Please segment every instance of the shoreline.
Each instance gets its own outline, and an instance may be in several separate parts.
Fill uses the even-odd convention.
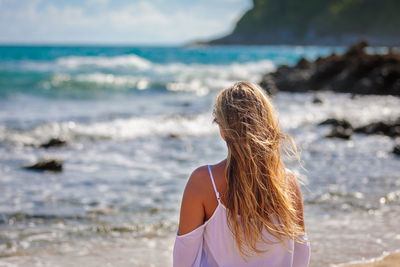
[[[98,266],[100,262],[106,263],[110,266],[148,266],[144,263],[152,262],[152,266],[163,266],[172,264],[172,252],[175,235],[166,235],[155,239],[147,237],[138,238],[130,237],[115,240],[121,242],[104,242],[97,240],[83,244],[65,242],[62,247],[44,247],[39,250],[14,254],[6,257],[0,257],[0,266],[19,266],[23,267],[38,266],[67,266],[74,265],[79,266],[84,265],[88,267],[94,267]],[[354,267],[400,267],[400,250],[396,250],[392,252],[386,252],[374,258],[363,258],[359,260],[353,260],[343,263],[315,262],[310,262],[310,266]]]
[[[337,265],[339,267],[399,267],[400,265],[400,250],[396,250],[398,251],[384,253],[382,256],[364,261],[356,261],[349,263]]]

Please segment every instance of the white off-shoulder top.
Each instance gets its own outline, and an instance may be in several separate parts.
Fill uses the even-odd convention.
[[[233,235],[228,226],[227,211],[225,207],[220,200],[219,193],[216,188],[210,167],[208,166],[210,176],[218,201],[218,205],[213,214],[205,223],[194,230],[186,234],[176,236],[173,253],[173,267],[187,267],[191,266],[196,267],[229,267],[249,266],[260,267],[264,266],[275,267],[304,267],[308,266],[310,257],[310,245],[306,235],[300,237],[304,242],[299,243],[291,239],[285,239],[286,248],[281,242],[266,231],[263,232],[267,240],[272,241],[267,243],[261,241],[258,248],[266,252],[260,254],[256,254],[243,258],[240,253]]]

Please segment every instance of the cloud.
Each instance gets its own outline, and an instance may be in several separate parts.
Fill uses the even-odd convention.
[[[88,0],[85,2],[89,5],[97,5],[102,4],[100,5],[105,5],[109,3],[109,0]]]
[[[37,0],[16,2],[9,0],[0,0],[0,42],[26,42],[43,43],[47,42],[88,43],[154,43],[177,44],[196,39],[202,39],[226,33],[230,30],[235,20],[249,4],[249,0],[234,0],[243,2],[232,2],[233,0],[190,2],[183,0],[179,1],[175,0],[163,1],[164,0],[151,1],[143,0],[129,1],[87,0],[78,4],[70,2]],[[21,2],[25,2],[22,6]]]

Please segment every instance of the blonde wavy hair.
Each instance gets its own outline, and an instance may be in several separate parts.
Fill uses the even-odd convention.
[[[236,239],[237,245],[242,256],[247,256],[253,253],[263,253],[257,247],[257,242],[272,242],[265,239],[263,233],[264,229],[287,247],[284,241],[285,237],[297,240],[299,235],[303,234],[304,230],[301,224],[302,220],[296,210],[296,195],[288,180],[284,165],[281,159],[281,149],[284,147],[294,155],[298,155],[293,139],[280,130],[275,111],[269,99],[261,89],[249,82],[239,82],[231,87],[222,90],[217,96],[213,111],[214,120],[219,126],[226,142],[228,149],[228,153],[225,174],[227,181],[227,190],[224,194],[224,198],[228,212],[228,218],[229,226]],[[282,146],[286,143],[291,146]]]

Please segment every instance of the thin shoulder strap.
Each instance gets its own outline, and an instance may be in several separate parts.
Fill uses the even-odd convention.
[[[218,191],[217,190],[214,180],[210,166],[211,165],[207,165],[209,172],[213,187],[218,201],[220,204],[220,196]]]

